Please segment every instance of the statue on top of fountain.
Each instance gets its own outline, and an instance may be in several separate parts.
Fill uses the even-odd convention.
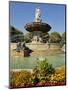
[[[41,22],[41,13],[39,8],[36,8],[35,13],[35,22]]]

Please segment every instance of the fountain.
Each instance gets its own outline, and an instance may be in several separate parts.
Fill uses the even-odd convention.
[[[51,27],[49,24],[42,22],[41,16],[41,12],[39,8],[36,8],[35,13],[35,17],[34,22],[28,23],[25,25],[25,29],[29,32],[32,32],[33,33],[33,37],[31,41],[31,43],[26,43],[26,46],[30,48],[30,49],[34,51],[35,50],[45,50],[49,48],[48,44],[47,43],[43,43],[43,41],[42,37],[43,33],[46,33],[50,31]]]

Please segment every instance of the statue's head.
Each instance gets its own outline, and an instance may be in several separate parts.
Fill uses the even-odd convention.
[[[35,9],[37,10],[35,11],[40,12],[40,9],[38,8]]]

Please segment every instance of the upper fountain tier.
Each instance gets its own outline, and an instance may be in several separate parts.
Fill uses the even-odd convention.
[[[51,27],[49,24],[45,23],[42,22],[40,9],[38,8],[36,8],[35,13],[35,18],[34,22],[26,24],[25,27],[26,30],[30,32],[37,31],[47,32],[50,31]]]

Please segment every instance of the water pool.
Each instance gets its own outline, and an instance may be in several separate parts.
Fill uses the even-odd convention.
[[[37,64],[39,62],[42,60],[44,59],[42,58],[47,58],[48,62],[53,65],[54,68],[59,67],[65,65],[65,55],[64,54],[60,54],[60,55],[49,56],[41,57],[19,57],[21,56],[11,57],[10,60],[10,69],[33,69]],[[39,59],[38,60],[38,58],[39,58]]]

